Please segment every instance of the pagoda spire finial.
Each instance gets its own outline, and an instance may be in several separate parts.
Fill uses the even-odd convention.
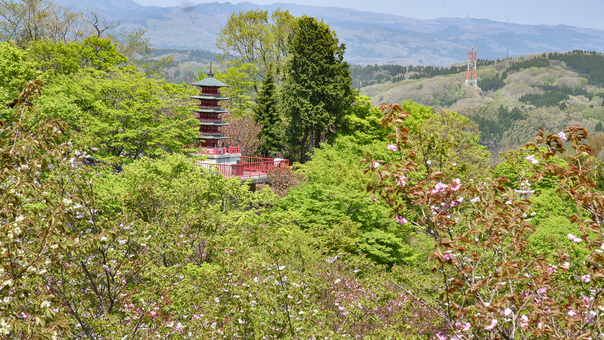
[[[213,77],[212,66],[212,61],[210,61],[210,69],[208,75],[208,77]]]

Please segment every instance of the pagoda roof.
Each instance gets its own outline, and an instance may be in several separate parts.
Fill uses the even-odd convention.
[[[192,98],[197,99],[215,100],[226,100],[230,98],[219,96],[206,95],[208,94],[204,95],[199,95],[191,96]]]
[[[226,110],[221,108],[215,109],[203,109],[197,108],[193,110],[194,112],[205,113],[224,113],[229,112]]]
[[[200,122],[200,125],[213,126],[228,126],[229,124],[230,123],[220,122]]]
[[[201,139],[207,140],[212,139],[226,139],[230,137],[226,136],[220,135],[216,136],[213,136],[201,135],[196,138]]]
[[[212,73],[209,73],[207,77],[199,81],[192,83],[191,85],[197,86],[214,87],[226,87],[230,86],[214,78]]]

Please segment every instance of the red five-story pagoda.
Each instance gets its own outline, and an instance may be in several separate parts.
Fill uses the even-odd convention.
[[[191,97],[200,101],[194,111],[194,116],[200,121],[200,134],[197,138],[199,142],[199,146],[206,148],[210,154],[212,149],[216,149],[219,140],[228,138],[227,136],[223,136],[219,130],[219,127],[229,125],[221,121],[219,115],[228,112],[220,107],[220,101],[229,99],[222,96],[219,88],[229,86],[214,78],[211,68],[206,78],[191,84],[200,88],[201,94]]]

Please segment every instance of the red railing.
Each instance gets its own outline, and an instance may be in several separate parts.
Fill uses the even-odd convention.
[[[198,119],[212,119],[220,121],[220,118],[219,118],[217,113],[213,114],[207,114],[209,113],[202,114],[194,111],[193,114],[194,117]]]
[[[202,90],[201,93],[202,94],[222,95],[221,94],[218,90],[211,91],[213,90]]]
[[[241,157],[242,164],[222,164],[200,163],[198,164],[205,168],[217,168],[220,173],[227,177],[254,178],[267,176],[268,172],[279,167],[289,167],[289,160],[285,159],[262,158],[256,157],[246,157]]]
[[[240,153],[240,147],[238,146],[230,146],[232,147],[208,148],[200,148],[200,154],[214,155],[229,154]]]

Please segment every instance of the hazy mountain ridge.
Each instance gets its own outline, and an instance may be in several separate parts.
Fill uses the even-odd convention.
[[[510,52],[512,57],[545,52],[564,52],[576,49],[604,51],[604,31],[560,25],[553,26],[541,25],[522,25],[498,22],[482,19],[466,19],[444,18],[429,20],[421,20],[393,15],[359,11],[345,8],[309,6],[282,3],[266,6],[262,6],[247,2],[237,4],[213,2],[185,8],[169,7],[141,6],[131,0],[105,0],[95,1],[57,0],[58,4],[83,11],[90,10],[104,11],[108,19],[119,19],[122,29],[145,28],[153,46],[159,48],[198,49],[218,51],[215,45],[217,35],[232,13],[260,8],[272,11],[278,8],[289,11],[296,16],[305,14],[322,18],[331,25],[347,48],[346,59],[352,64],[370,64],[435,65],[441,66],[463,61],[467,58],[467,45],[478,45],[478,56],[482,59],[501,59],[505,57],[506,47],[510,45]]]

